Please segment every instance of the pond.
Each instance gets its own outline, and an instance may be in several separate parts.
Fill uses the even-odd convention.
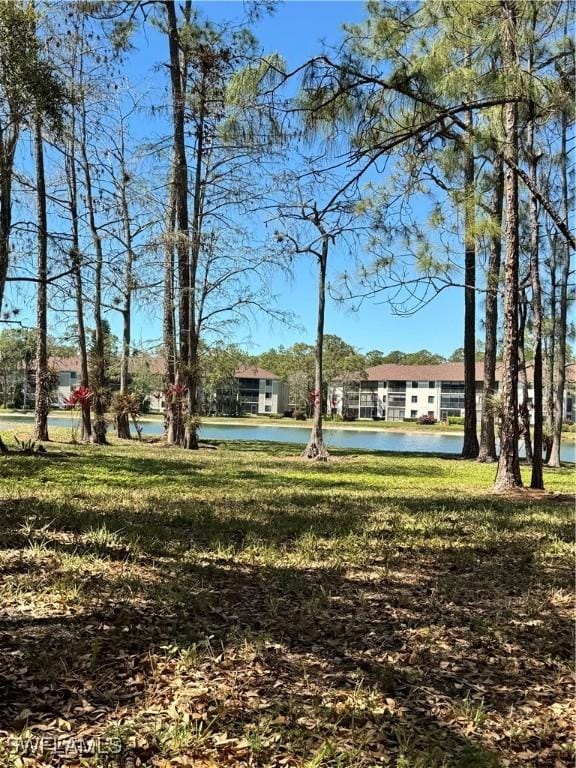
[[[325,431],[325,439],[328,449],[335,448],[400,452],[460,454],[462,446],[462,434],[453,434],[398,432],[390,430],[339,428],[328,426]],[[269,425],[231,425],[211,423],[209,419],[201,426],[200,435],[203,440],[223,440],[265,441],[287,443],[304,446],[308,440],[310,425],[293,426]],[[0,429],[13,428],[22,425],[23,431],[31,426],[34,417],[7,414],[0,415]],[[144,435],[161,435],[163,431],[163,423],[159,420],[142,421]],[[49,421],[50,426],[70,429],[78,421],[65,416],[54,416]],[[576,462],[576,444],[571,440],[564,443],[562,447],[562,460]]]

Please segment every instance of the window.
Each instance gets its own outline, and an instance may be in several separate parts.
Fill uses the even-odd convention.
[[[412,387],[414,388],[418,388],[418,382],[416,381],[412,381]]]
[[[434,381],[429,381],[428,384],[429,388],[435,388],[436,382]]]
[[[411,402],[416,404],[418,399],[416,395],[412,395],[411,398]]]
[[[434,411],[428,411],[428,416],[430,417],[434,417]]]
[[[266,413],[270,413],[271,411],[271,405],[265,405],[265,411]]]
[[[271,399],[272,395],[272,393],[270,392],[266,392],[265,394],[265,398],[267,399]]]
[[[75,380],[77,377],[77,372],[73,371],[71,372],[70,373],[70,378],[71,380]]]
[[[411,410],[411,418],[417,418],[418,413],[417,410]]]
[[[265,383],[267,387],[271,387],[272,385],[272,380],[267,379],[266,378]]]
[[[386,403],[386,397],[384,394],[381,399],[382,403]]]
[[[435,399],[433,395],[428,397],[428,403],[430,404],[434,404],[434,401]]]

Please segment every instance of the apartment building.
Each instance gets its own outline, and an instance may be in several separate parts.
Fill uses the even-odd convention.
[[[269,415],[282,414],[288,409],[288,385],[272,372],[256,367],[242,367],[235,372],[232,378],[224,381],[212,392],[202,389],[200,401],[203,402],[205,414],[215,413],[228,415],[255,414]],[[63,407],[67,398],[79,386],[81,374],[81,364],[80,357],[51,358],[50,367],[58,373],[58,385],[52,396],[52,407]],[[159,358],[151,358],[145,361],[151,392],[147,395],[151,411],[161,411],[164,406],[164,396],[161,378],[164,366],[163,361]],[[131,371],[136,369],[136,361],[131,359]]]
[[[339,414],[350,418],[365,419],[377,418],[392,421],[417,419],[423,416],[429,416],[439,421],[452,416],[464,416],[464,363],[446,363],[435,365],[407,365],[385,364],[368,368],[361,379],[344,378],[329,385],[329,400]],[[564,407],[564,419],[574,421],[576,366],[568,366]],[[483,363],[476,363],[476,408],[479,416],[482,407],[483,389]],[[528,392],[529,399],[533,397],[533,391],[530,384]],[[497,390],[500,382],[500,372],[497,368]]]
[[[49,367],[58,375],[58,382],[57,386],[52,393],[52,407],[64,407],[65,401],[80,384],[81,376],[81,359],[79,355],[74,357],[52,357],[49,361]]]
[[[236,370],[232,379],[222,382],[214,393],[206,393],[204,399],[207,404],[206,409],[208,413],[227,415],[255,414],[266,415],[273,415],[282,414],[288,409],[289,391],[287,383],[274,373],[258,367],[246,366]]]

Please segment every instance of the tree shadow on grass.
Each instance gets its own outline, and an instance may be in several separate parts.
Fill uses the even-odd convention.
[[[545,768],[565,759],[561,750],[566,728],[550,707],[570,698],[571,624],[559,601],[572,582],[563,562],[541,563],[537,549],[543,532],[562,543],[570,539],[565,505],[542,501],[547,523],[529,517],[531,506],[489,496],[459,498],[438,492],[432,500],[405,498],[361,486],[362,496],[329,495],[302,471],[310,486],[286,476],[283,496],[271,482],[260,486],[261,472],[239,479],[249,485],[249,496],[231,501],[217,492],[208,464],[162,454],[162,465],[101,455],[93,468],[90,455],[67,463],[65,477],[51,476],[41,461],[18,459],[15,480],[28,471],[70,489],[66,502],[30,493],[0,504],[1,543],[9,551],[1,562],[0,577],[25,595],[5,609],[1,618],[0,727],[14,734],[25,725],[59,730],[58,718],[71,723],[72,732],[133,720],[144,737],[143,761],[159,748],[157,735],[146,724],[151,701],[158,708],[157,717],[166,730],[180,711],[216,720],[218,732],[251,739],[256,729],[279,728],[281,741],[250,748],[254,765],[275,766],[288,755],[311,760],[324,743],[358,750],[347,765],[372,767],[379,750],[417,765],[467,768],[499,765],[497,754]],[[75,472],[109,477],[114,467],[126,474],[127,488],[148,471],[163,473],[167,463],[166,487],[179,484],[168,502],[153,483],[137,505],[120,498],[114,509],[109,498],[74,482]],[[212,491],[205,499],[185,496],[188,480]],[[224,759],[214,737],[202,746]],[[79,555],[74,571],[68,571],[64,555]],[[302,547],[301,566],[285,558]],[[191,755],[189,743],[175,749]],[[39,554],[26,548],[41,543]],[[189,473],[182,480],[181,463]],[[348,546],[358,547],[352,558]]]
[[[88,448],[88,452],[79,453],[53,452],[41,457],[13,454],[3,459],[2,477],[20,479],[24,476],[46,482],[71,480],[77,483],[98,481],[99,476],[106,475],[106,484],[110,487],[140,487],[147,488],[162,487],[173,482],[181,486],[190,480],[194,487],[219,488],[222,481],[221,474],[212,473],[210,465],[203,462],[202,457],[194,453],[187,454],[183,457],[167,448],[154,458],[123,453],[119,450],[111,454]],[[255,480],[263,484],[277,485],[297,483],[302,486],[316,488],[329,478],[331,487],[363,490],[365,486],[360,481],[340,480],[337,475],[339,469],[338,465],[320,465],[304,461],[270,466],[264,464],[260,470],[235,468],[226,479],[232,486]],[[422,469],[416,466],[405,466],[396,467],[387,465],[378,468],[378,475],[384,477],[390,475],[398,477],[423,477]],[[292,456],[283,443],[276,451],[263,451],[270,445],[259,443],[258,447],[265,457],[273,459]],[[444,475],[445,471],[438,466],[428,465],[425,473],[426,477]],[[366,457],[379,454],[367,452]],[[342,451],[341,456],[351,452]],[[419,456],[410,454],[414,459]]]
[[[72,722],[75,730],[93,725],[93,711],[113,717],[119,708],[132,707],[136,714],[146,695],[146,682],[157,686],[150,660],[151,653],[166,657],[165,647],[188,649],[209,638],[226,663],[208,655],[207,683],[212,675],[227,676],[226,665],[230,663],[247,675],[251,690],[232,676],[228,694],[237,702],[224,713],[218,728],[240,736],[250,723],[259,723],[260,713],[247,705],[254,695],[272,704],[272,714],[297,731],[300,719],[315,718],[315,739],[331,740],[337,730],[348,731],[351,718],[355,728],[377,725],[393,750],[397,744],[395,717],[357,710],[346,701],[357,689],[359,680],[370,687],[371,696],[406,697],[408,720],[419,717],[416,740],[427,750],[428,731],[435,750],[441,733],[444,754],[457,754],[471,744],[432,716],[410,711],[409,686],[402,673],[361,658],[360,652],[370,647],[369,641],[356,645],[356,635],[341,622],[325,624],[330,608],[318,602],[328,583],[337,593],[345,584],[334,572],[295,571],[291,569],[245,569],[190,566],[179,574],[178,585],[166,583],[151,595],[152,605],[109,604],[89,613],[39,619],[28,617],[2,622],[8,654],[18,658],[25,673],[1,681],[3,697],[0,725],[10,731],[25,717],[29,727],[40,726],[59,718]],[[372,624],[373,630],[395,633],[388,614]],[[174,673],[180,657],[167,655],[166,667]],[[257,650],[246,663],[242,655],[247,642]],[[337,714],[332,707],[334,694],[345,706]],[[301,745],[302,757],[312,748],[306,726],[307,742]],[[274,596],[283,601],[282,607],[271,607]],[[189,684],[194,668],[183,675]],[[208,596],[198,586],[207,583]],[[134,685],[135,675],[145,683]],[[205,706],[214,698],[208,695]]]
[[[72,729],[97,728],[120,717],[138,719],[155,696],[165,703],[175,700],[175,691],[191,686],[203,690],[199,699],[182,700],[178,706],[218,713],[218,731],[241,737],[267,719],[279,719],[286,748],[310,760],[314,744],[355,738],[363,760],[368,760],[374,747],[396,755],[428,755],[428,765],[464,765],[496,766],[505,722],[528,700],[539,699],[543,707],[570,695],[570,683],[554,679],[571,656],[564,641],[570,622],[547,605],[545,634],[541,623],[528,630],[541,639],[535,644],[526,634],[527,626],[512,620],[530,609],[529,603],[506,604],[517,597],[497,577],[507,566],[508,552],[504,552],[473,580],[470,570],[447,571],[454,584],[447,596],[441,593],[447,562],[435,560],[433,552],[409,553],[410,578],[398,568],[387,573],[340,568],[304,568],[240,564],[231,559],[207,563],[174,559],[157,564],[146,580],[128,587],[123,576],[106,575],[88,584],[86,593],[67,612],[44,616],[5,616],[0,623],[4,674],[0,679],[0,727],[14,733],[24,724],[41,727],[60,719],[72,722]],[[524,752],[535,737],[528,727],[525,734],[508,741],[506,755]],[[256,765],[276,765],[284,753],[273,745],[265,748]],[[559,736],[557,727],[539,734],[539,752],[550,751]],[[518,578],[529,578],[535,563],[510,558]],[[144,750],[156,750],[150,734]],[[555,765],[544,757],[537,765]]]

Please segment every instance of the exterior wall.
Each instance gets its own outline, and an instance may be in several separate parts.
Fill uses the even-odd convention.
[[[80,381],[79,376],[76,371],[60,371],[58,374],[58,388],[52,392],[52,407],[64,407],[64,402],[79,385]]]
[[[153,412],[161,412],[164,410],[165,400],[164,394],[161,392],[152,392],[145,397],[148,402],[150,411]]]
[[[425,415],[429,415],[436,419],[439,419],[440,399],[440,382],[430,381],[412,381],[406,382],[406,418],[418,418]]]
[[[366,381],[344,384],[341,380],[328,385],[328,413],[333,409],[341,416],[347,409],[359,419],[379,418],[389,420],[398,420],[416,418],[430,414],[439,421],[447,415],[464,416],[463,395],[463,382],[439,381]],[[275,379],[246,379],[238,378],[238,403],[247,398],[252,404],[254,413],[261,415],[280,415],[289,409],[289,387],[286,382]],[[64,401],[79,384],[79,374],[74,371],[60,371],[58,388],[52,394],[52,407],[62,407]],[[564,399],[564,420],[570,422],[576,421],[576,383],[567,380]],[[153,392],[148,397],[151,410],[162,412],[164,404],[164,395],[160,392]],[[478,381],[476,397],[478,417],[482,406],[482,385]],[[254,395],[242,395],[243,382],[250,383],[247,391],[253,391]],[[28,393],[29,404],[33,403],[33,388]],[[528,397],[533,400],[533,389],[529,386]],[[519,389],[519,403],[523,395]]]
[[[576,386],[572,385],[569,383],[566,389],[564,409],[564,421],[574,422],[576,419]]]
[[[219,412],[223,409],[229,415],[245,414],[274,415],[281,414],[288,409],[289,389],[287,383],[275,379],[243,377],[237,377],[235,386],[225,392],[221,389],[215,395],[211,410]],[[216,400],[223,401],[216,406]],[[229,405],[222,405],[225,400]]]
[[[277,413],[282,414],[288,410],[289,410],[289,386],[287,382],[282,381],[278,380],[279,381],[275,381],[275,386],[277,390]]]
[[[444,420],[448,416],[464,417],[464,383],[453,381],[439,381],[386,381],[370,382],[366,381],[345,383],[336,381],[328,387],[328,413],[333,410],[342,417],[347,412],[359,419],[379,418],[391,421],[400,421],[430,415],[438,421]],[[576,388],[573,382],[567,382],[564,403],[564,420],[574,422],[576,415]],[[483,397],[482,383],[477,381],[476,401],[478,418],[480,418]],[[533,389],[530,385],[528,392],[529,399],[533,400]],[[519,403],[522,399],[522,393],[519,388]]]
[[[272,415],[283,414],[288,408],[288,385],[284,382],[274,379],[268,379],[260,378],[259,383],[258,414],[265,415]]]

